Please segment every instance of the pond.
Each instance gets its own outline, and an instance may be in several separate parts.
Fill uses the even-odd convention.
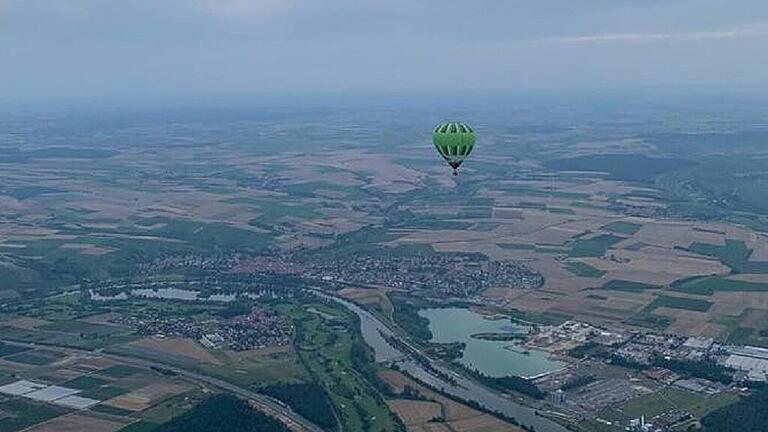
[[[492,377],[509,376],[534,377],[560,369],[565,366],[562,362],[550,360],[547,353],[534,350],[528,351],[510,341],[481,339],[473,336],[480,334],[526,334],[530,330],[525,326],[515,325],[508,319],[488,319],[480,314],[465,308],[452,307],[454,308],[433,308],[420,310],[419,315],[429,320],[429,328],[433,335],[432,343],[447,343],[462,342],[467,344],[462,356],[457,361],[470,368]]]

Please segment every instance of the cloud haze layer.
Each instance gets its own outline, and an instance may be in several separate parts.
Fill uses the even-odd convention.
[[[0,95],[8,97],[142,95],[178,93],[202,94],[278,92],[329,92],[502,89],[621,86],[652,84],[741,83],[765,84],[768,78],[768,3],[763,0],[490,0],[465,1],[443,0],[0,0]]]

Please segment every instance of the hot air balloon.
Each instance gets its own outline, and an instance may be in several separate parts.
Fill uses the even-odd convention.
[[[473,129],[468,125],[464,123],[453,122],[451,123],[443,123],[434,128],[433,133],[433,142],[436,148],[439,153],[453,169],[453,174],[458,175],[457,169],[470,154],[475,143],[475,135]]]

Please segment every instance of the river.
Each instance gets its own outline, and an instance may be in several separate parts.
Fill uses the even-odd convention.
[[[376,362],[396,362],[400,369],[419,381],[442,392],[456,397],[463,400],[474,401],[490,410],[499,412],[509,417],[513,417],[519,422],[527,426],[533,426],[537,432],[569,432],[565,427],[551,420],[536,415],[534,409],[516,403],[510,399],[440,365],[436,362],[432,362],[432,367],[444,374],[455,378],[456,384],[449,383],[442,378],[434,375],[404,353],[392,346],[382,335],[393,337],[393,333],[388,327],[372,314],[353,303],[339,298],[316,292],[319,296],[333,300],[343,305],[360,317],[362,334],[367,344],[374,350]]]

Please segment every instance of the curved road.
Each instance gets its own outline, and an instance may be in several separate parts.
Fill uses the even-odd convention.
[[[60,346],[56,347],[70,352],[91,355],[99,355],[126,364],[143,368],[158,367],[197,382],[201,382],[237,395],[250,401],[258,410],[279,420],[295,432],[324,432],[324,430],[293,411],[287,406],[282,404],[276,400],[267,396],[216,378],[183,369],[162,363],[158,363],[138,358],[106,353],[99,350],[94,351]],[[6,343],[31,348],[38,348],[42,346],[55,346],[53,345],[28,343],[10,340],[2,340]]]

